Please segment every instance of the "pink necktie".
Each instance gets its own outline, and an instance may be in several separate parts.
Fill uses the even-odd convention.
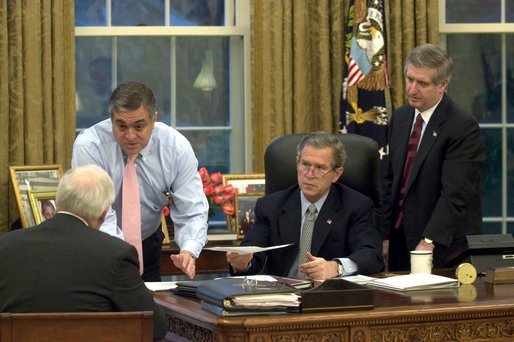
[[[140,273],[143,273],[142,237],[141,234],[141,214],[139,189],[135,165],[136,155],[128,157],[124,173],[122,193],[122,228],[125,240],[136,248],[138,253]]]
[[[402,179],[400,190],[398,196],[398,213],[397,218],[395,222],[395,228],[398,229],[403,221],[403,203],[405,195],[408,182],[414,161],[416,156],[419,143],[421,136],[423,120],[419,113],[416,118],[415,124],[408,142],[406,157]]]

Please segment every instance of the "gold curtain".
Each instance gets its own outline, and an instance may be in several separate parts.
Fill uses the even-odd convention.
[[[263,159],[265,148],[273,139],[286,134],[323,130],[328,131],[337,131],[339,116],[339,102],[342,78],[342,58],[344,11],[344,2],[340,0],[260,0],[251,2],[252,18],[252,80],[254,167],[255,172],[263,172]]]
[[[252,94],[254,171],[263,173],[263,157],[266,146],[274,139],[285,134],[306,132],[320,130],[337,131],[338,127],[344,51],[343,41],[349,0],[281,0],[261,0],[252,2]],[[384,0],[386,14],[387,48],[388,69],[391,83],[391,98],[389,107],[397,108],[406,102],[403,68],[404,59],[408,52],[417,45],[425,43],[438,44],[438,0]]]
[[[74,1],[64,0],[45,1],[41,0],[0,0],[0,162],[3,167],[0,177],[0,193],[4,194],[0,199],[0,233],[9,230],[9,226],[19,217],[17,206],[9,179],[8,165],[28,165],[61,164],[65,170],[70,164],[72,146],[75,134],[75,68],[74,35]]]
[[[403,71],[403,64],[406,56],[415,46],[427,43],[438,44],[438,0],[385,0],[387,40],[387,51],[388,69],[390,76],[390,85],[391,101],[394,108],[397,108],[407,102],[405,91],[405,83]]]

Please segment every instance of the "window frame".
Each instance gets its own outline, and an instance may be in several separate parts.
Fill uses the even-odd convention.
[[[171,41],[171,67],[173,76],[176,64],[174,59],[175,39],[179,37],[227,37],[231,40],[230,47],[230,101],[229,107],[230,125],[221,128],[210,126],[194,127],[182,126],[177,129],[181,131],[219,130],[220,129],[230,131],[230,137],[231,151],[229,156],[231,173],[252,173],[253,164],[253,143],[251,127],[251,76],[250,49],[251,45],[250,22],[250,0],[236,0],[229,0],[225,0],[225,26],[169,26],[169,0],[165,0],[165,21],[167,26],[110,26],[111,20],[111,10],[110,1],[106,0],[106,6],[107,26],[87,26],[75,27],[75,37],[110,37],[114,39],[121,37],[137,36],[170,37]],[[176,90],[175,77],[171,76],[171,106],[170,110],[171,122],[166,123],[176,128]],[[113,68],[112,89],[117,86],[116,68]],[[113,60],[117,60],[116,44],[113,44]],[[240,70],[244,70],[242,76],[236,75]],[[77,133],[81,131],[78,127]],[[230,39],[234,37],[239,39]]]
[[[446,23],[446,0],[439,0],[439,33],[441,45],[446,48],[446,36],[456,34],[497,34],[501,35],[501,47],[502,51],[501,58],[501,70],[502,90],[501,89],[502,102],[501,123],[480,123],[480,128],[485,129],[492,128],[501,130],[502,149],[501,176],[501,216],[495,216],[483,217],[483,223],[501,223],[501,234],[507,234],[509,226],[514,224],[514,217],[508,216],[508,206],[509,202],[508,195],[508,129],[514,129],[514,122],[508,123],[507,109],[507,34],[514,34],[514,23],[505,23],[505,0],[501,0],[500,8],[501,12],[501,22],[497,23],[481,23],[477,24],[471,23]],[[511,199],[511,206],[514,202],[514,199]]]

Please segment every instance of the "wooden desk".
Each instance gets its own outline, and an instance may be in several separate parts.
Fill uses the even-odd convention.
[[[458,289],[420,291],[405,293],[375,290],[375,308],[371,310],[282,315],[274,316],[256,316],[225,318],[213,315],[201,309],[199,301],[170,294],[166,292],[155,293],[155,300],[166,312],[168,329],[171,333],[193,341],[351,341],[514,341],[514,284],[495,285],[487,284],[480,278],[472,285],[462,286]]]

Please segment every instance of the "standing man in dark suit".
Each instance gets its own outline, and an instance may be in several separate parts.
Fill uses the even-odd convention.
[[[428,43],[417,47],[407,56],[404,67],[408,104],[396,110],[393,114],[389,129],[389,159],[384,182],[384,205],[383,254],[390,271],[410,270],[410,250],[428,250],[434,253],[433,264],[435,268],[444,267],[447,256],[465,242],[465,235],[482,233],[481,181],[483,164],[485,159],[485,147],[478,123],[473,116],[456,105],[445,92],[453,70],[453,61],[442,48]]]
[[[162,338],[166,332],[164,315],[153,299],[140,276],[137,252],[135,248],[123,241],[98,230],[114,200],[114,186],[108,175],[98,166],[90,165],[75,168],[67,172],[62,178],[57,189],[56,200],[57,213],[53,217],[34,227],[10,232],[0,237],[0,312],[98,312],[121,311],[154,311],[154,338]]]
[[[286,244],[293,244],[293,246],[260,253],[240,255],[232,252],[226,253],[231,273],[236,275],[261,273],[279,276],[306,276],[312,279],[319,280],[358,273],[363,274],[371,274],[379,272],[383,269],[383,264],[379,232],[373,227],[372,214],[373,203],[371,199],[337,181],[343,173],[346,153],[343,143],[336,137],[328,133],[321,132],[310,134],[304,137],[297,148],[297,172],[298,184],[288,189],[265,196],[257,201],[255,210],[256,222],[246,235],[241,244],[265,247]],[[307,239],[305,253],[299,248],[308,230],[312,232],[312,238]],[[314,221],[312,230],[305,226],[308,220]],[[309,218],[309,206],[315,214]]]

